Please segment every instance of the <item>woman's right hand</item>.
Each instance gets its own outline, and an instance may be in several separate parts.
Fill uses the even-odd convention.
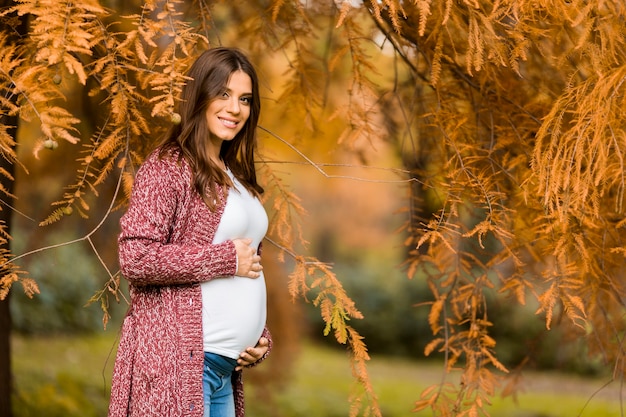
[[[236,274],[238,276],[250,278],[258,278],[263,268],[261,264],[261,257],[256,253],[256,249],[250,246],[252,240],[248,238],[242,239],[233,239],[237,255],[238,264]]]

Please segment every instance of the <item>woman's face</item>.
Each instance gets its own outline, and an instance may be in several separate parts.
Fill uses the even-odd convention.
[[[209,104],[206,111],[206,116],[209,133],[209,138],[212,144],[217,145],[218,150],[222,142],[234,139],[241,130],[250,116],[252,97],[252,82],[250,76],[240,70],[238,70],[232,73],[226,86],[219,96],[213,99]]]

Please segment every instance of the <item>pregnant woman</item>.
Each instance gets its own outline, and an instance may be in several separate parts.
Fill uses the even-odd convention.
[[[130,284],[131,307],[124,321],[113,375],[109,417],[240,417],[244,416],[242,369],[256,364],[267,356],[271,348],[271,338],[266,326],[266,292],[260,253],[260,244],[267,230],[268,218],[259,198],[263,191],[256,178],[254,155],[260,107],[257,75],[246,56],[235,48],[212,48],[202,54],[188,71],[189,80],[182,92],[180,108],[181,122],[172,127],[164,139],[138,170],[128,209],[120,221],[119,256],[121,271]]]

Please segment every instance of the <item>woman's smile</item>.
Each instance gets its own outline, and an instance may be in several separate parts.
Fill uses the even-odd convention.
[[[219,118],[226,127],[231,128],[235,128],[238,126],[239,122],[238,120],[222,118]]]

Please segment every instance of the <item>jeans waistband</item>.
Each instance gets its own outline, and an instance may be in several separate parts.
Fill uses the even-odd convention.
[[[230,358],[217,354],[210,352],[204,352],[204,361],[205,365],[220,372],[225,374],[232,373],[237,365],[237,360]]]

